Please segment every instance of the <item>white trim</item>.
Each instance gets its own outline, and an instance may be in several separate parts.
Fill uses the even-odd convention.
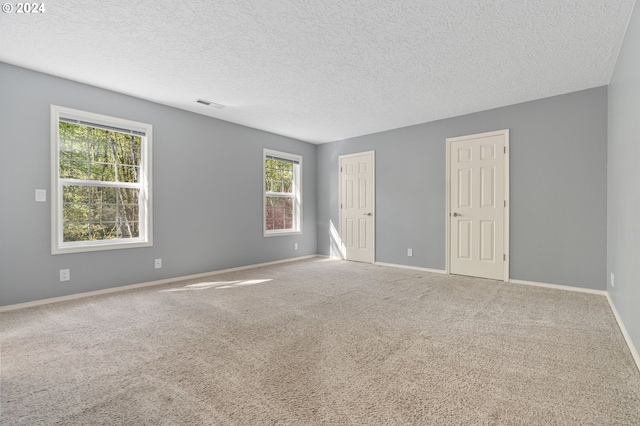
[[[504,281],[509,283],[510,273],[510,166],[510,136],[509,129],[500,130],[456,137],[446,138],[446,154],[445,199],[446,231],[445,252],[445,273],[450,274],[450,247],[450,176],[451,142],[500,135],[504,135],[505,139],[504,168],[504,199],[505,203],[503,223],[504,229],[503,249],[505,254],[504,267]]]
[[[208,276],[262,267],[272,265],[297,261],[318,257],[323,258],[327,256],[315,255],[308,255],[299,257],[249,265],[214,271],[184,276],[170,278],[154,281],[115,287],[93,291],[73,294],[65,296],[51,298],[16,304],[12,305],[0,306],[0,313],[10,311],[60,302],[73,300],[130,290],[140,288],[161,285],[176,282],[200,278]]]
[[[262,192],[263,222],[262,226],[263,230],[263,237],[268,237],[303,234],[303,223],[302,218],[303,210],[302,171],[303,159],[302,155],[289,153],[263,148],[262,164],[263,168],[262,175]],[[267,156],[276,157],[297,162],[297,168],[294,163],[294,170],[293,195],[292,195],[294,206],[294,229],[290,230],[266,230],[266,162]]]
[[[508,282],[515,284],[526,285],[562,290],[578,292],[600,295],[605,297],[608,293],[604,290],[590,289],[572,286],[544,283],[513,279],[510,279]]]
[[[366,151],[342,155],[338,156],[338,203],[339,213],[338,236],[342,239],[342,221],[343,209],[340,207],[342,202],[342,175],[341,168],[343,159],[369,154],[372,156],[372,194],[373,224],[372,228],[373,252],[373,257],[372,264],[376,264],[376,200],[375,202],[376,194],[376,176],[375,172],[376,166],[375,150]],[[343,259],[346,260],[346,250],[341,240],[340,242],[342,250],[343,250],[341,254]]]
[[[375,265],[404,269],[421,271],[425,272],[441,274],[446,274],[445,270],[427,268],[404,265],[380,262],[374,262]]]
[[[120,118],[93,113],[55,105],[51,105],[50,110],[51,118],[50,122],[51,142],[50,167],[51,179],[51,254],[56,255],[60,254],[153,246],[152,213],[152,125]],[[73,180],[77,184],[96,186],[140,188],[140,197],[147,201],[139,201],[139,226],[140,236],[136,238],[64,242],[63,238],[62,221],[63,214],[62,203],[62,185],[72,181],[59,178],[59,122],[61,117],[90,122],[99,125],[128,129],[146,134],[142,138],[140,171],[141,169],[140,182],[135,184],[125,183],[98,183],[94,181],[85,181]]]
[[[632,340],[617,310],[613,301],[608,292],[606,292],[606,296],[615,318],[625,340],[638,369],[640,372],[640,355]]]
[[[606,291],[602,290],[589,289],[571,286],[544,283],[512,279],[506,282],[521,285],[525,285],[549,288],[553,289],[578,292],[607,296],[609,295]],[[376,265],[390,267],[400,268],[442,274],[449,274],[446,270],[418,267],[405,265],[380,262],[375,262]],[[493,280],[495,281],[502,282],[499,280]]]
[[[510,277],[510,134],[509,129],[505,129],[500,132],[504,132],[505,138],[504,169],[504,198],[505,204],[503,221],[504,231],[504,245],[503,249],[505,254],[504,267],[505,281],[508,281]]]
[[[451,145],[448,138],[445,141],[446,148],[445,181],[445,224],[446,228],[445,233],[445,273],[450,275],[450,261],[449,257],[450,249],[450,217],[451,213],[450,205],[451,193],[450,195],[451,168],[450,164],[451,158]]]

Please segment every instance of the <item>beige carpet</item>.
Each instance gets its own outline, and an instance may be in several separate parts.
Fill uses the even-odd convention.
[[[219,425],[310,424],[640,424],[640,376],[604,296],[602,296],[347,262],[314,259],[209,277],[201,280],[147,288],[0,314],[0,425],[164,425],[187,424]]]

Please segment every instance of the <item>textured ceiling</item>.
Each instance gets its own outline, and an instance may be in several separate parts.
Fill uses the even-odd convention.
[[[0,61],[40,71],[309,142],[320,143],[352,137],[608,84],[635,0],[254,0],[178,1],[156,0],[66,0],[45,4],[45,14],[0,13]],[[200,98],[227,105],[225,109],[206,107],[195,102]]]

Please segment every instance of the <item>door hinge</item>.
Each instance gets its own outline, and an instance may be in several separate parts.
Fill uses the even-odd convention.
[[[507,206],[506,201],[505,199],[504,201],[504,207],[506,207]]]
[[[340,166],[340,172],[344,171],[343,170],[342,166],[341,168]]]
[[[340,205],[341,210],[343,207],[342,202]]]
[[[506,146],[504,148],[503,146],[503,151],[506,155],[506,150],[507,150]]]
[[[503,254],[503,261],[506,261],[506,254]]]

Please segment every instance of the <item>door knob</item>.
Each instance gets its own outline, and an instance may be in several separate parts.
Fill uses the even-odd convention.
[[[372,213],[370,212],[368,213],[364,213],[364,215],[371,216],[372,216]]]
[[[454,212],[453,214],[453,218],[454,217],[462,216],[462,215],[456,212]]]

